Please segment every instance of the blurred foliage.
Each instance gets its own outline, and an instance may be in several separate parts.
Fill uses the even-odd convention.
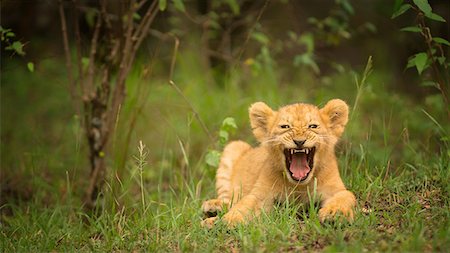
[[[405,27],[399,30],[406,32],[418,33],[422,36],[425,45],[424,52],[418,52],[410,57],[407,64],[407,68],[416,67],[418,74],[422,77],[422,81],[421,85],[434,87],[441,92],[445,105],[444,105],[447,110],[448,118],[450,121],[450,115],[448,91],[450,84],[449,70],[450,62],[447,58],[446,50],[447,52],[450,46],[450,42],[441,37],[436,37],[432,35],[433,32],[427,23],[429,21],[434,21],[446,23],[446,20],[441,16],[433,12],[431,7],[427,0],[414,0],[412,5],[399,0],[395,4],[394,11],[392,18],[398,17],[411,10],[416,12],[416,19],[417,25]],[[433,69],[433,74],[425,76],[422,72]]]
[[[15,33],[10,29],[4,29],[4,28],[0,26],[1,39],[2,43],[6,43],[6,45],[5,50],[10,51],[12,51],[22,56],[26,54],[25,53],[23,50],[23,48],[24,44],[22,42],[18,41],[14,41]]]
[[[4,29],[1,25],[0,28],[0,33],[1,43],[4,48],[5,51],[8,51],[21,56],[25,56],[25,52],[23,48],[24,48],[25,44],[20,41],[15,39],[16,35],[12,30],[13,29]],[[27,67],[30,72],[34,72],[34,63],[32,62],[27,62]]]
[[[219,139],[217,142],[218,150],[215,149],[208,151],[208,152],[205,157],[205,162],[209,165],[215,168],[217,168],[219,164],[220,160],[221,153],[219,150],[222,150],[226,144],[230,139],[230,134],[236,130],[237,126],[235,121],[233,117],[228,117],[223,120],[223,121],[219,131]]]

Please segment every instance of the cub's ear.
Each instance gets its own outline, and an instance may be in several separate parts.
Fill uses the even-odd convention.
[[[256,137],[258,141],[262,142],[267,137],[268,133],[268,126],[269,120],[273,117],[274,113],[274,111],[268,106],[265,103],[261,102],[257,102],[253,104],[252,104],[249,109],[249,116],[252,129],[254,136]]]
[[[347,104],[343,101],[339,99],[331,99],[320,111],[322,119],[328,127],[336,137],[340,137],[344,131],[346,125],[348,121],[348,114],[349,110]]]

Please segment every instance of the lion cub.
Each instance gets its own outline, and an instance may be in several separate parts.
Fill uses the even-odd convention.
[[[221,210],[225,205],[229,207],[228,212],[222,217],[229,227],[247,221],[264,210],[269,212],[275,200],[291,196],[306,202],[308,198],[308,189],[313,190],[315,178],[317,183],[317,192],[321,202],[319,217],[321,221],[332,217],[338,213],[345,215],[349,221],[353,219],[353,208],[356,202],[354,194],[347,190],[340,177],[335,154],[335,145],[343,132],[348,120],[348,106],[343,100],[333,99],[320,109],[313,105],[300,103],[286,106],[274,111],[263,102],[253,103],[249,109],[249,115],[253,134],[260,143],[258,147],[253,148],[248,144],[242,141],[235,141],[230,143],[225,147],[216,176],[216,188],[218,197],[204,202],[202,206],[202,211],[207,214],[216,213]],[[210,217],[202,221],[203,226],[212,227],[218,217]]]

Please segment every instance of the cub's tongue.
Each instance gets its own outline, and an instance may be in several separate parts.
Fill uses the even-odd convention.
[[[292,161],[289,169],[295,179],[300,180],[304,179],[310,171],[310,168],[307,161],[307,155],[304,153],[294,153],[296,154],[292,154]]]

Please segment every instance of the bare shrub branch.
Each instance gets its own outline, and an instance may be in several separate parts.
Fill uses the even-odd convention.
[[[83,103],[83,113],[85,132],[88,142],[91,171],[84,203],[88,209],[92,209],[104,182],[107,171],[105,157],[107,153],[107,146],[113,127],[114,122],[118,119],[119,112],[125,98],[125,82],[133,64],[138,50],[147,34],[150,27],[159,10],[157,6],[158,1],[153,1],[145,12],[145,16],[136,25],[133,18],[137,11],[144,6],[147,0],[142,0],[137,3],[133,0],[116,3],[104,0],[99,0],[99,7],[96,13],[96,20],[90,43],[87,73],[84,73],[83,56],[78,16],[78,10],[88,9],[81,6],[77,0],[71,1],[74,8],[74,28],[78,70],[78,82],[75,82],[72,71],[72,61],[70,51],[67,25],[62,0],[59,0],[59,6],[65,55],[71,94],[75,100],[80,99],[74,96],[78,83]],[[115,4],[119,6],[117,15],[108,12],[108,4]],[[126,21],[121,20],[125,13]]]

